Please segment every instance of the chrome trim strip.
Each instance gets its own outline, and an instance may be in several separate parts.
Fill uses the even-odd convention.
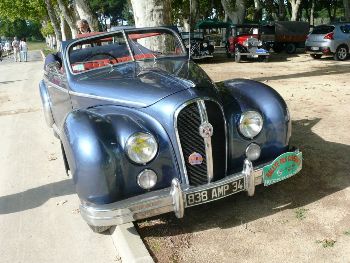
[[[198,98],[192,99],[188,101],[183,104],[178,108],[176,110],[174,114],[174,127],[176,139],[181,160],[180,165],[183,171],[182,181],[183,183],[182,185],[186,184],[186,185],[185,189],[189,187],[189,181],[186,167],[182,149],[178,132],[177,123],[178,116],[182,109],[191,104],[201,100],[204,101],[211,101],[217,104],[220,108],[222,112],[222,116],[224,121],[225,131],[225,175],[227,175],[228,157],[228,142],[227,123],[223,108],[217,101],[207,97],[202,97],[204,98]]]
[[[210,183],[212,181],[213,177],[213,162],[212,149],[211,136],[205,138],[203,138],[204,140],[206,154],[207,172],[208,183]],[[205,123],[209,123],[208,121],[208,117],[204,100],[198,100],[197,103],[201,119],[201,124]]]
[[[109,98],[101,96],[88,94],[80,93],[81,92],[69,91],[70,95],[71,95],[88,98],[92,99],[96,99],[108,101],[118,103],[130,103],[130,101],[128,101],[116,99]],[[142,103],[132,102],[135,106],[146,107],[147,105]]]

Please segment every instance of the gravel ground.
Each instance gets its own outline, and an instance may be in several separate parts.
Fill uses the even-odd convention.
[[[231,60],[220,58],[200,63],[202,67],[214,81],[221,81],[233,78],[246,78],[264,82],[279,92],[286,101],[290,109],[293,122],[293,133],[291,143],[297,146],[303,151],[304,165],[302,172],[294,177],[266,188],[262,186],[257,187],[255,197],[249,197],[242,193],[214,202],[186,210],[184,219],[178,219],[170,213],[150,220],[141,221],[137,223],[138,230],[156,262],[343,262],[350,262],[350,137],[349,133],[350,123],[350,86],[348,85],[350,76],[350,60],[343,62],[337,62],[330,58],[315,60],[305,54],[298,54],[293,56],[276,55],[267,63],[251,61],[237,64]]]

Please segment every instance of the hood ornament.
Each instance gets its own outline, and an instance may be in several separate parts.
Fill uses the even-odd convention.
[[[208,138],[212,136],[213,134],[213,127],[210,123],[206,122],[205,122],[200,125],[199,130],[200,135],[204,138]]]

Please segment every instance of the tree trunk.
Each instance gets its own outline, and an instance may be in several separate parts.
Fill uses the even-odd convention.
[[[286,8],[284,0],[279,0],[279,5],[278,20],[283,21],[285,20],[286,14]]]
[[[222,5],[225,12],[231,20],[233,24],[242,24],[244,21],[246,8],[245,5],[245,1],[243,0],[236,0],[234,6],[230,0],[221,0]]]
[[[75,21],[74,10],[69,10],[67,6],[63,1],[64,0],[57,0],[58,5],[61,12],[70,28],[72,37],[75,38],[77,34],[77,28],[75,24]]]
[[[193,30],[195,26],[199,16],[199,0],[190,0],[190,25]]]
[[[309,24],[313,26],[314,26],[314,20],[315,4],[315,0],[311,0],[311,6],[309,20]]]
[[[48,14],[52,25],[55,33],[56,39],[56,49],[59,50],[60,48],[61,43],[62,39],[62,36],[59,23],[55,13],[55,11],[52,5],[51,0],[45,0],[45,2],[47,9]]]
[[[291,15],[291,21],[297,21],[298,19],[299,9],[301,2],[301,0],[289,0],[290,3],[292,8]]]
[[[260,21],[262,18],[262,5],[260,0],[254,0],[254,21]]]
[[[350,0],[343,0],[344,9],[344,13],[346,21],[350,21]]]
[[[162,26],[171,24],[171,0],[165,0],[164,1],[158,0],[131,0],[135,22],[135,27],[143,27]]]
[[[85,19],[88,21],[91,31],[99,31],[98,20],[96,16],[92,11],[87,0],[74,0],[74,7],[79,15],[80,19]]]

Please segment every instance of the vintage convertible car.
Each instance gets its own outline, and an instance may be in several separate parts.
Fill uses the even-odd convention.
[[[60,56],[52,56],[45,66],[44,78],[39,85],[46,121],[61,142],[63,158],[67,173],[71,173],[81,203],[80,210],[82,216],[95,232],[101,232],[112,226],[173,211],[178,218],[184,217],[185,208],[216,200],[245,190],[251,197],[254,193],[256,185],[263,184],[267,186],[287,178],[299,172],[302,167],[302,154],[298,149],[289,147],[291,132],[291,119],[285,102],[277,92],[268,86],[251,80],[238,79],[228,80],[218,85],[212,82],[203,70],[189,59],[180,37],[174,30],[163,28],[145,28],[141,29],[124,29],[119,31],[97,34],[63,43]]]

